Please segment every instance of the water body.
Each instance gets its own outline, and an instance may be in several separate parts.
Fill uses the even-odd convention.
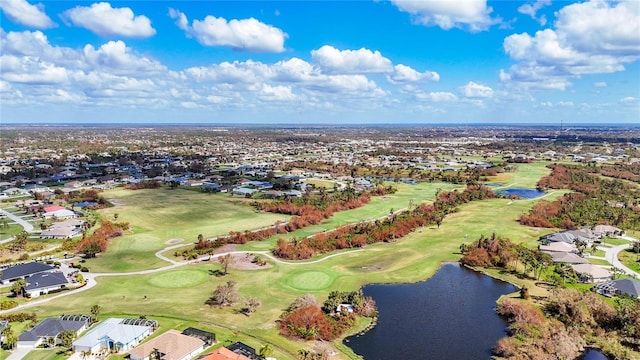
[[[536,198],[542,196],[546,194],[544,191],[540,191],[536,189],[518,188],[511,188],[507,189],[496,191],[497,194],[509,196],[507,195],[517,195],[524,199],[531,199]]]
[[[495,302],[501,295],[515,292],[517,287],[462,267],[457,264],[451,263],[445,265],[428,281],[412,284],[389,284],[365,286],[363,290],[365,295],[374,297],[380,313],[378,324],[363,335],[347,339],[347,344],[354,352],[363,356],[365,360],[391,360],[398,359],[411,360],[440,359],[489,359],[492,354],[492,349],[498,339],[506,335],[506,322],[495,313]]]
[[[594,349],[588,349],[580,359],[585,360],[608,360],[606,356],[599,351]]]

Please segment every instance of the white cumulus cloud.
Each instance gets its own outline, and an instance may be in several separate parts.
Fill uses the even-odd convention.
[[[34,5],[29,4],[26,0],[2,0],[0,3],[0,7],[11,21],[35,28],[51,28],[57,26],[46,14],[44,11],[44,5],[40,4]]]
[[[176,24],[190,36],[194,36],[199,43],[206,46],[228,46],[240,51],[271,52],[281,52],[285,51],[284,42],[288,35],[280,29],[261,22],[254,18],[244,19],[239,20],[235,19],[227,21],[225,18],[208,15],[202,20],[193,20],[192,25],[189,26],[187,16],[183,13],[174,9],[169,9],[169,16],[176,20]]]
[[[393,67],[391,61],[383,56],[378,50],[374,51],[364,48],[357,50],[339,50],[329,45],[323,45],[320,49],[311,51],[312,61],[319,65],[325,73],[340,73],[344,74],[367,73],[384,73],[392,71]]]
[[[259,98],[263,100],[270,101],[292,101],[297,99],[296,95],[292,91],[291,87],[287,86],[271,86],[267,84],[263,84]]]
[[[476,83],[470,80],[466,85],[459,87],[460,92],[464,97],[469,98],[489,98],[493,96],[494,92],[492,88],[488,86]]]
[[[493,19],[490,15],[493,9],[487,6],[486,0],[464,0],[448,1],[440,0],[436,1],[412,0],[391,0],[392,3],[402,11],[407,12],[413,16],[415,21],[426,26],[438,26],[443,29],[448,30],[455,27],[468,29],[473,32],[486,30],[492,25],[502,21],[499,19]]]
[[[546,6],[551,5],[551,0],[538,0],[531,4],[523,4],[517,9],[520,13],[528,15],[533,19],[539,22],[543,27],[547,22],[545,14],[537,18],[537,12],[542,8]]]
[[[449,92],[430,92],[428,93],[420,92],[415,95],[419,100],[423,100],[435,102],[453,102],[459,99],[455,94]]]
[[[565,89],[569,83],[569,78],[590,74],[612,73],[625,70],[625,64],[634,62],[640,59],[640,18],[640,2],[633,0],[614,2],[606,2],[602,0],[593,0],[586,2],[567,5],[556,13],[557,19],[553,28],[537,31],[533,36],[526,33],[509,35],[503,42],[504,51],[513,59],[518,62],[507,71],[501,71],[501,79],[512,84],[532,88],[550,88]]]
[[[388,75],[387,78],[388,81],[393,84],[404,84],[421,82],[426,81],[432,81],[437,82],[440,78],[438,73],[429,71],[419,72],[408,66],[401,64],[397,64],[399,65],[394,66],[394,72]]]
[[[136,38],[146,38],[154,35],[156,31],[151,25],[150,19],[143,15],[136,16],[131,9],[127,7],[119,8],[112,8],[110,3],[104,2],[93,4],[89,7],[78,6],[68,10],[63,13],[64,18],[69,20],[73,25],[85,28],[101,36],[107,37],[116,36],[122,36]]]

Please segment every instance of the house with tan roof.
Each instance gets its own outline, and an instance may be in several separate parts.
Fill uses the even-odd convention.
[[[224,347],[221,347],[201,358],[198,360],[251,360],[251,359],[243,355],[235,353],[232,351]]]
[[[150,360],[154,355],[155,351],[159,351],[162,360],[191,360],[204,350],[205,342],[198,338],[185,335],[177,331],[172,329],[157,337],[149,341],[137,346],[129,352],[130,360]]]

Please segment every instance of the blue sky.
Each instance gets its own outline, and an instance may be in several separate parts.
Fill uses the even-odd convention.
[[[625,123],[640,125],[640,0],[549,1],[423,0],[361,1],[119,1],[115,2],[4,0],[0,2],[0,123],[205,123],[442,124],[504,123],[517,124]]]

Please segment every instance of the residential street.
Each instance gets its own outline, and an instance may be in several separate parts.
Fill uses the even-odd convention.
[[[611,263],[615,267],[622,269],[626,274],[634,277],[640,280],[640,273],[635,272],[622,264],[618,259],[618,253],[625,250],[630,247],[633,241],[639,241],[636,239],[628,236],[624,236],[619,238],[621,238],[629,241],[629,243],[616,246],[608,248],[602,248],[605,252],[605,259]]]

